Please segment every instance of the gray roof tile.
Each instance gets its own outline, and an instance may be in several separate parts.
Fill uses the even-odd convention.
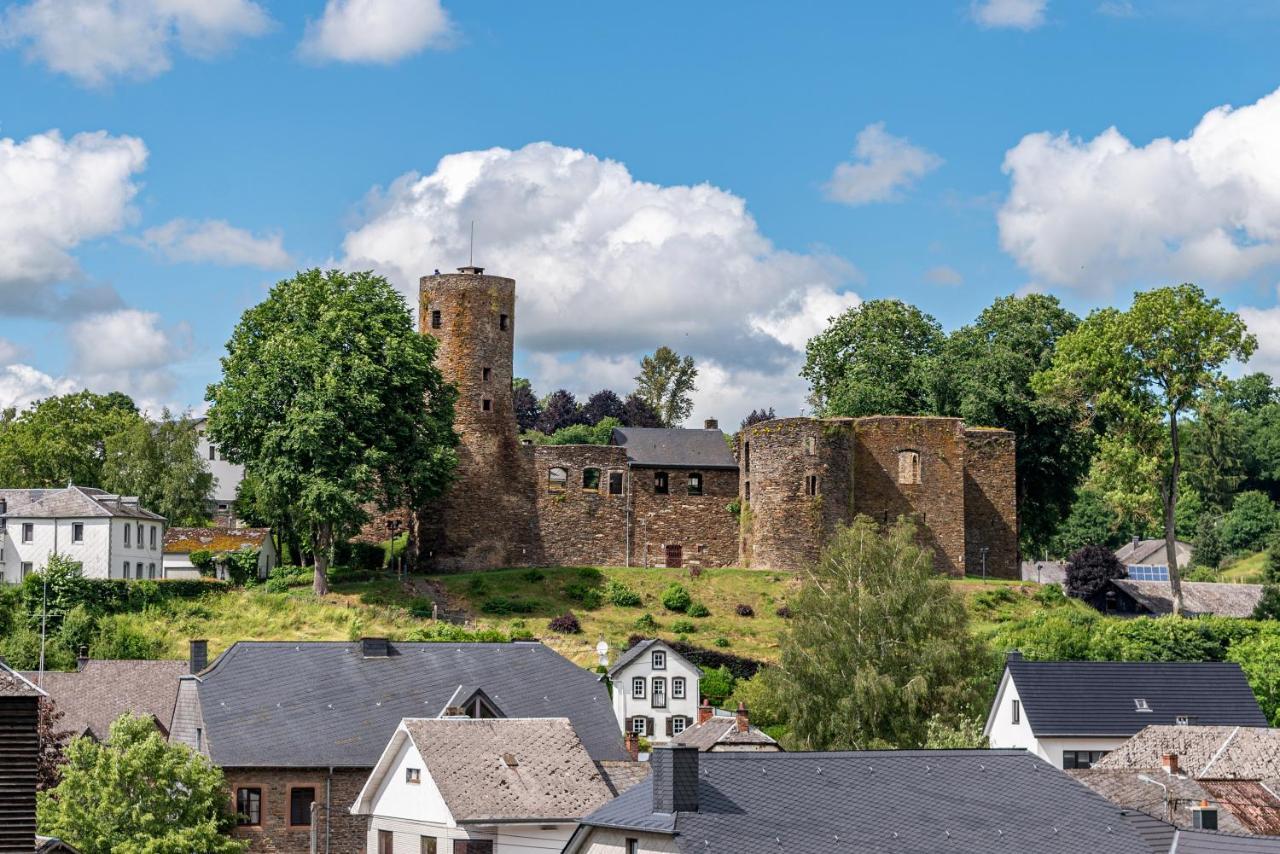
[[[672,428],[643,428],[621,427],[613,430],[611,443],[625,449],[630,464],[636,466],[703,469],[738,469],[737,461],[725,442],[725,434],[717,429]]]
[[[40,679],[40,685],[49,694],[58,710],[64,713],[59,727],[72,731],[75,735],[90,734],[102,741],[108,737],[111,723],[122,714],[129,713],[154,717],[166,732],[171,722],[180,678],[189,671],[188,662],[167,660],[91,660],[86,661],[82,670],[69,672],[46,671]],[[36,681],[37,673],[26,673],[27,678]]]

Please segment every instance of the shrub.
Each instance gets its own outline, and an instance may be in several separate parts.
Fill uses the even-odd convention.
[[[426,597],[418,596],[411,599],[407,605],[407,609],[412,616],[422,619],[430,619],[433,615],[434,602],[430,599]]]
[[[733,692],[736,681],[734,676],[727,667],[721,666],[720,668],[710,669],[704,672],[700,684],[700,691],[710,702],[714,706],[722,705]]]
[[[704,618],[709,616],[710,612],[706,605],[700,602],[692,602],[687,611],[688,616],[699,618]]]
[[[357,569],[375,571],[380,570],[385,566],[387,559],[387,550],[382,544],[357,541],[350,544],[350,554],[348,562],[351,567]]]
[[[670,625],[670,630],[676,633],[685,635],[695,633],[697,630],[696,624],[690,620],[684,619],[675,621]]]
[[[1280,536],[1273,536],[1267,551],[1267,555],[1264,570],[1264,575],[1267,580],[1273,582],[1280,582]]]
[[[1201,565],[1196,565],[1185,570],[1181,575],[1182,581],[1209,582],[1214,582],[1218,580],[1218,574],[1217,570]]]
[[[786,619],[791,618],[792,614],[791,610],[788,605],[784,603],[784,604],[775,609],[775,615],[781,618]]]
[[[1224,546],[1229,553],[1254,552],[1262,549],[1280,524],[1280,516],[1275,505],[1265,493],[1258,491],[1246,491],[1236,495],[1230,512],[1224,517],[1221,527],[1221,535]]]
[[[618,607],[638,607],[643,603],[639,594],[620,582],[611,581],[607,584],[605,595],[609,602]]]
[[[1261,597],[1252,614],[1253,619],[1260,620],[1275,620],[1280,619],[1280,586],[1273,584],[1266,584],[1263,589]]]
[[[411,642],[467,642],[504,643],[510,641],[512,636],[496,628],[490,628],[471,630],[461,626],[442,621],[438,621],[413,630],[404,636],[404,640]]]
[[[603,573],[598,568],[592,567],[581,567],[576,570],[576,575],[581,582],[588,584],[599,584],[603,579]]]
[[[530,568],[521,573],[522,579],[528,583],[532,584],[541,582],[545,579],[545,575],[541,570],[534,568]]]
[[[1035,600],[1043,605],[1050,606],[1056,606],[1066,602],[1067,598],[1060,585],[1055,583],[1050,583],[1041,586],[1034,595]]]
[[[549,621],[548,626],[549,630],[562,634],[577,634],[581,632],[581,626],[577,617],[571,611],[555,617]]]
[[[287,592],[290,587],[311,585],[313,580],[314,572],[313,568],[288,565],[281,565],[272,569],[265,584],[265,588],[270,592],[282,593]]]
[[[593,610],[599,607],[604,602],[599,590],[582,582],[571,582],[563,588],[563,596],[589,610]]]
[[[692,603],[691,596],[685,587],[678,583],[673,583],[664,590],[661,599],[663,605],[667,610],[678,613],[683,613],[687,611]]]
[[[1106,589],[1111,579],[1125,577],[1127,571],[1113,552],[1104,546],[1086,545],[1071,555],[1066,566],[1066,590],[1072,596],[1091,601]]]
[[[659,625],[655,618],[650,613],[646,613],[635,620],[634,627],[642,631],[652,632],[658,629]]]
[[[71,653],[78,653],[81,647],[90,645],[97,627],[97,620],[84,605],[77,605],[62,618],[62,623],[58,630],[59,639]]]
[[[1229,651],[1228,659],[1238,663],[1244,671],[1247,679],[1265,714],[1273,727],[1280,724],[1280,634],[1273,632],[1265,632],[1233,645]]]
[[[1015,601],[1016,597],[1014,593],[1007,587],[998,587],[993,589],[980,592],[973,597],[973,604],[977,606],[989,609],[993,608],[1002,603],[1007,603]]]
[[[90,646],[91,657],[98,659],[157,659],[164,651],[164,644],[159,640],[149,637],[122,615],[116,615],[105,619],[100,624],[98,632]]]
[[[749,604],[740,603],[735,606],[735,612],[738,616],[746,618],[754,617],[755,615],[754,609]]]
[[[525,600],[497,596],[486,600],[482,603],[480,611],[488,615],[503,616],[513,614],[530,614],[536,609],[538,603],[532,600]]]
[[[470,594],[474,596],[482,596],[487,594],[489,588],[487,583],[484,578],[477,576],[470,579],[467,586]]]
[[[730,643],[728,639],[724,637],[717,637],[714,641],[715,646],[722,648],[726,648],[730,646]]]
[[[1211,518],[1207,517],[1202,518],[1197,527],[1193,548],[1192,559],[1194,563],[1204,566],[1218,568],[1226,554],[1220,529]]]

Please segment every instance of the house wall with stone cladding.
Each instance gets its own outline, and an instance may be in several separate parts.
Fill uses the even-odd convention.
[[[534,447],[532,465],[536,503],[538,547],[544,561],[549,565],[567,566],[624,565],[626,558],[626,483],[627,463],[625,449],[615,446],[587,445],[546,445]],[[609,494],[611,472],[623,475],[622,494]],[[594,489],[584,488],[584,474],[589,468],[598,472],[598,481]],[[549,474],[554,467],[565,471],[566,477],[562,488],[550,480]]]
[[[318,852],[325,852],[326,817],[324,809],[327,768],[224,768],[231,799],[231,809],[235,809],[236,790],[241,787],[256,787],[262,790],[261,801],[262,823],[260,827],[236,827],[231,835],[249,842],[248,851],[254,854],[308,854],[311,850],[312,827],[290,825],[289,790],[301,786],[314,787],[317,804],[315,831]],[[332,824],[328,828],[328,850],[333,854],[358,854],[365,851],[368,817],[351,815],[349,811],[372,769],[334,769],[329,795]]]
[[[738,495],[739,474],[737,469],[695,469],[633,466],[630,471],[629,497],[632,508],[631,535],[631,564],[635,566],[661,567],[667,565],[667,545],[680,545],[683,567],[719,567],[736,565],[738,557],[737,533],[739,525],[728,507]],[[702,475],[702,495],[690,495],[689,476],[693,471]],[[668,494],[660,494],[656,491],[655,476],[659,471],[667,474]]]
[[[986,548],[986,572],[988,576],[1015,579],[1020,578],[1016,476],[1016,446],[1014,434],[1008,430],[971,428],[965,431],[966,446],[965,489],[966,566],[970,574],[981,574],[983,565],[982,548]]]

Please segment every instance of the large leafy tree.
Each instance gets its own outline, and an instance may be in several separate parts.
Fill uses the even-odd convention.
[[[614,418],[620,423],[625,413],[625,408],[623,402],[616,393],[608,389],[602,389],[589,397],[582,409],[582,417],[586,424],[595,425],[607,418]]]
[[[538,430],[549,435],[557,431],[571,426],[585,423],[581,407],[572,393],[564,389],[559,389],[546,397],[541,404],[541,411],[536,424]]]
[[[678,426],[691,415],[693,404],[691,393],[696,390],[697,369],[691,356],[682,357],[668,346],[661,346],[653,354],[643,357],[639,373],[636,377],[636,394],[656,412],[663,426],[672,427]]]
[[[1003,297],[984,310],[974,323],[955,331],[946,342],[939,382],[945,386],[946,414],[956,414],[970,424],[1005,428],[1015,433],[1017,445],[1016,478],[1021,543],[1025,552],[1038,553],[1048,546],[1059,523],[1069,515],[1076,491],[1089,467],[1092,433],[1081,428],[1073,408],[1063,402],[1036,394],[1031,385],[1032,376],[1049,366],[1058,340],[1078,326],[1078,318],[1051,296],[1034,294],[1023,297]]]
[[[1241,319],[1192,283],[1139,292],[1127,312],[1109,308],[1093,312],[1080,326],[1060,339],[1051,367],[1037,375],[1033,384],[1041,393],[1051,393],[1102,420],[1107,432],[1119,437],[1144,457],[1158,461],[1157,479],[1174,611],[1182,612],[1182,596],[1175,549],[1177,500],[1182,473],[1180,419],[1223,381],[1222,366],[1233,360],[1247,360],[1258,344]]]
[[[44,399],[19,412],[9,409],[0,414],[0,483],[16,488],[49,488],[65,486],[70,482],[86,486],[102,486],[107,439],[143,421],[129,396],[117,392],[101,395],[88,390]]]
[[[810,383],[810,401],[821,416],[918,415],[936,414],[936,362],[942,352],[945,336],[937,320],[913,306],[897,300],[870,300],[835,317],[824,331],[806,344],[806,360],[800,375]]]
[[[245,850],[246,845],[226,835],[235,817],[228,812],[229,800],[223,772],[204,757],[184,746],[168,744],[149,717],[124,715],[112,724],[109,741],[102,743],[82,736],[71,743],[58,787],[37,794],[40,832],[59,837],[86,854],[156,854],[197,851],[212,854],[231,854]]]
[[[541,412],[541,405],[533,392],[530,381],[525,378],[515,378],[512,385],[513,395],[513,408],[518,428],[521,432],[535,429]]]
[[[636,393],[632,393],[623,402],[623,414],[620,419],[623,426],[632,427],[645,427],[654,428],[663,426],[659,414],[648,402]]]
[[[353,532],[367,517],[366,506],[375,502],[385,509],[419,505],[445,490],[456,462],[452,424],[455,393],[434,364],[436,340],[416,333],[404,299],[386,280],[371,273],[311,270],[276,284],[265,301],[245,312],[227,345],[222,381],[208,388],[208,431],[229,461],[245,464],[256,477],[264,499],[284,504],[304,532],[315,555],[315,593],[328,593],[327,569],[335,537]]]
[[[861,515],[848,527],[839,531],[816,565],[805,571],[801,591],[789,600],[792,618],[782,643],[779,666],[768,671],[771,696],[784,708],[793,747],[807,751],[920,746],[926,742],[930,720],[936,715],[948,721],[973,711],[980,695],[979,685],[988,663],[982,647],[970,631],[963,599],[932,568],[932,552],[917,543],[915,526],[904,518],[883,533],[874,521]]]
[[[143,506],[165,516],[170,525],[197,525],[205,521],[207,515],[205,502],[213,486],[213,478],[206,463],[197,453],[198,439],[195,422],[187,417],[173,417],[166,409],[157,423],[141,419],[106,440],[102,484],[104,488],[123,494],[140,496]]]

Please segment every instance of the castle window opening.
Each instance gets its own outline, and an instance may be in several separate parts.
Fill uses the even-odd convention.
[[[743,470],[744,474],[750,472],[750,441],[744,443],[743,460]]]
[[[509,318],[507,314],[500,314],[500,330],[504,331],[508,330],[509,324]]]
[[[654,473],[654,490],[655,494],[669,494],[669,488],[668,473],[664,471],[660,471]]]
[[[442,315],[440,310],[431,310],[431,328],[436,329],[440,329],[442,325]]]
[[[600,479],[601,473],[599,468],[585,468],[583,471],[582,487],[584,491],[599,491]]]
[[[482,382],[489,382],[491,377],[491,368],[485,366],[482,370]]]
[[[688,494],[692,496],[701,496],[703,493],[703,477],[701,472],[690,472],[688,476]]]
[[[623,495],[623,473],[618,471],[609,472],[609,495]]]
[[[903,450],[898,453],[898,483],[903,484],[921,484],[921,475],[919,453],[913,450]]]
[[[548,473],[548,491],[553,492],[561,492],[565,490],[567,483],[567,470],[561,467],[551,467]]]
[[[751,497],[750,493],[751,493],[750,481],[744,481],[744,498],[748,503]]]
[[[810,436],[805,438],[805,442],[804,442],[806,454],[812,456],[816,454],[816,437]]]
[[[818,479],[816,475],[807,475],[805,481],[805,491],[807,496],[816,496],[817,494]]]
[[[492,411],[492,400],[488,398],[484,398],[482,401],[482,411]]]

